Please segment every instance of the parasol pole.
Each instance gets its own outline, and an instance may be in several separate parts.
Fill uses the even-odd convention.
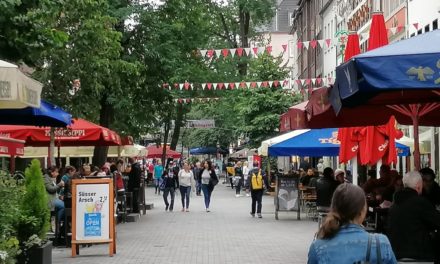
[[[49,158],[48,161],[49,162],[48,166],[52,166],[56,164],[55,161],[54,153],[55,147],[55,129],[56,128],[52,127],[50,129],[50,141],[48,153]]]
[[[413,123],[414,141],[414,162],[415,168],[416,170],[420,170],[420,158],[419,139],[419,119],[418,121],[420,104],[412,104],[411,106],[410,104],[411,114],[412,112],[411,117]]]

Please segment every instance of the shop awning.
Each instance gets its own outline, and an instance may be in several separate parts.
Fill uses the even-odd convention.
[[[26,143],[22,140],[15,139],[6,137],[0,137],[0,155],[15,156],[22,156],[24,153],[24,143]]]

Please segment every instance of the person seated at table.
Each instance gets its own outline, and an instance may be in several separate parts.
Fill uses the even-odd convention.
[[[313,241],[309,249],[307,263],[311,264],[324,263],[382,263],[393,264],[397,262],[389,242],[386,236],[381,234],[369,234],[362,226],[367,210],[365,195],[362,189],[355,185],[348,183],[338,185],[332,199],[330,211],[326,217],[317,234],[317,239]],[[371,252],[368,255],[367,251]]]
[[[427,167],[420,170],[421,176],[422,174],[423,185],[422,196],[429,200],[433,206],[439,206],[440,204],[440,188],[439,184],[435,181],[435,175],[434,171],[430,168]]]
[[[304,186],[309,186],[311,180],[316,177],[315,174],[314,170],[313,168],[309,168],[307,171],[306,175],[302,176],[300,179],[300,183]]]
[[[328,211],[330,205],[332,200],[333,194],[335,190],[339,184],[334,178],[334,173],[332,168],[328,167],[323,170],[323,177],[320,177],[317,181],[316,189],[317,199],[316,204],[318,208],[318,211]]]
[[[362,187],[366,195],[372,193],[378,184],[375,170],[368,170],[367,175],[367,180],[363,186]]]
[[[404,175],[403,180],[404,188],[400,191],[395,193],[394,202],[389,211],[388,224],[388,233],[392,247],[398,259],[403,258],[409,258],[419,260],[426,260],[431,261],[435,258],[438,264],[440,250],[439,252],[440,245],[438,241],[438,234],[435,238],[435,231],[440,229],[440,212],[436,211],[427,199],[421,196],[423,185],[422,177],[418,171],[411,171]]]
[[[382,164],[379,171],[380,178],[377,181],[377,187],[381,187],[385,188],[385,187],[389,186],[392,180],[392,174],[390,166],[388,165]]]
[[[403,187],[402,177],[396,170],[392,170],[390,171],[391,175],[391,181],[390,185],[385,188],[381,194],[382,202],[380,205],[381,208],[389,208],[393,202],[394,200],[394,194],[404,188]]]
[[[345,177],[345,173],[344,170],[340,169],[336,169],[334,173],[336,182],[338,182],[338,184],[346,183],[348,182]]]

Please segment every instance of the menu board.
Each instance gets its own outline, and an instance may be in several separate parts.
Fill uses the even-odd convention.
[[[298,190],[297,186],[298,178],[294,177],[278,177],[277,206],[277,210],[282,211],[293,211],[298,210]]]

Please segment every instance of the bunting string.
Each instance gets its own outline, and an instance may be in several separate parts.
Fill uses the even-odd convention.
[[[175,103],[183,104],[198,103],[205,103],[212,102],[220,100],[220,98],[214,97],[210,97],[208,98],[179,98],[173,99]]]
[[[221,57],[225,58],[229,56],[233,58],[236,56],[240,57],[245,56],[250,57],[254,56],[255,57],[263,53],[272,54],[273,50],[273,45],[262,47],[238,48],[209,49],[199,49],[200,55],[203,57],[211,58],[215,56],[215,57],[219,58]],[[282,53],[286,52],[290,45],[295,45],[297,49],[307,49],[319,47],[322,48],[328,48],[341,42],[345,41],[347,36],[342,36],[333,38],[303,41],[299,41],[295,43],[283,44],[281,45]],[[401,30],[408,29],[413,26],[417,31],[420,27],[420,23],[414,23],[412,24],[404,25],[395,27],[387,28],[387,32],[394,35],[403,31]],[[369,33],[363,33],[359,35],[362,41],[369,37]]]
[[[297,79],[274,80],[268,81],[244,82],[235,82],[201,83],[197,84],[188,82],[182,83],[175,83],[173,84],[165,83],[162,85],[163,89],[170,90],[182,90],[180,91],[189,90],[227,90],[244,89],[267,88],[293,89],[295,84],[299,87],[323,86],[333,84],[335,78],[329,77],[327,78],[319,78]]]

